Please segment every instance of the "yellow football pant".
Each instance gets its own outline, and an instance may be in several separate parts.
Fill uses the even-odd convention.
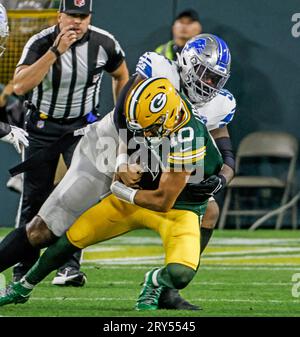
[[[93,207],[84,213],[70,228],[67,232],[67,236],[70,242],[75,246],[81,249],[93,244],[118,236],[135,229],[142,228],[148,228],[154,230],[160,234],[162,240],[165,253],[165,264],[176,263],[185,265],[197,271],[200,257],[200,234],[199,217],[192,211],[172,209],[166,213],[152,211],[138,206],[129,204],[119,200],[114,195],[110,195]]]

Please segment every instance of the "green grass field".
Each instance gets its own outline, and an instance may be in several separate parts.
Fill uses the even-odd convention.
[[[202,259],[200,268],[197,275],[189,286],[182,291],[182,295],[191,302],[200,305],[204,310],[194,312],[161,310],[153,312],[136,312],[134,307],[145,272],[152,268],[163,264],[163,252],[160,239],[154,232],[141,230],[86,249],[82,269],[88,275],[88,284],[83,288],[59,288],[50,284],[53,274],[37,287],[29,301],[22,305],[12,305],[0,308],[0,316],[63,317],[70,316],[85,317],[90,316],[120,317],[141,316],[154,317],[181,316],[185,317],[230,316],[249,316],[256,317],[279,316],[300,316],[300,293],[300,275],[292,276],[300,272],[300,232],[284,230],[262,230],[254,232],[230,230],[216,231]],[[10,280],[11,270],[4,273],[7,281]],[[8,230],[0,229],[0,238],[6,234]]]

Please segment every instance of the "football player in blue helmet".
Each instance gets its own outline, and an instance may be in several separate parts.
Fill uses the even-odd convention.
[[[219,208],[213,196],[233,178],[235,167],[235,161],[230,138],[227,126],[234,117],[236,106],[235,100],[233,96],[224,86],[230,76],[231,60],[231,56],[229,48],[225,41],[216,35],[210,34],[201,34],[189,40],[178,57],[179,72],[182,83],[182,89],[193,104],[196,111],[214,139],[222,155],[224,164],[219,174],[208,179],[202,182],[197,187],[195,184],[193,193],[199,195],[208,193],[212,196],[209,203],[201,225],[201,253],[205,249],[211,236],[219,216]]]
[[[0,121],[0,140],[6,142],[13,144],[17,151],[21,154],[21,145],[28,146],[27,133],[23,129],[4,123]],[[0,57],[2,56],[6,48],[5,49],[6,42],[9,36],[9,29],[7,15],[4,5],[0,4]]]
[[[181,53],[178,56],[178,63],[180,67],[180,75],[184,85],[184,90],[189,98],[193,103],[197,103],[201,102],[206,103],[212,100],[220,91],[224,86],[230,75],[231,55],[227,44],[220,38],[211,34],[201,34],[188,41]]]

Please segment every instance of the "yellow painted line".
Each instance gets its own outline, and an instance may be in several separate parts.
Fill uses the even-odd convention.
[[[295,247],[268,247],[256,246],[252,247],[246,246],[233,246],[229,247],[208,247],[202,259],[202,263],[206,265],[243,265],[247,264],[254,265],[280,265],[284,264],[291,265],[300,265],[300,257],[299,253],[300,249]],[[113,245],[109,247],[99,246],[94,245],[91,250],[84,251],[83,257],[85,262],[98,263],[131,264],[151,263],[155,260],[163,261],[164,255],[164,251],[162,245],[150,245],[144,246],[140,245]]]
[[[113,251],[88,251],[84,252],[83,257],[86,260],[92,260],[112,258],[123,258],[152,256],[163,255],[164,253],[163,248],[160,246],[148,246],[144,247],[134,246],[129,247],[125,246],[119,246],[119,250],[115,245],[115,250]]]

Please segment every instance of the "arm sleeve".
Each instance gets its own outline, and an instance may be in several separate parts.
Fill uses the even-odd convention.
[[[235,171],[235,158],[232,147],[231,141],[229,137],[222,137],[215,139],[215,141],[222,156],[224,164],[228,165],[231,168]]]

